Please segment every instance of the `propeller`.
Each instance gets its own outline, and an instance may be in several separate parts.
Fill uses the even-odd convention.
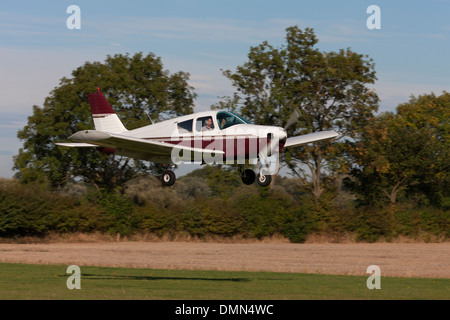
[[[301,113],[297,107],[296,107],[288,120],[284,128],[286,130],[297,121],[297,120],[301,115]]]

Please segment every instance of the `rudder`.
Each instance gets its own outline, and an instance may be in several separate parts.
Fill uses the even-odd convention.
[[[102,93],[99,90],[96,92],[88,95],[89,102],[95,127],[96,130],[101,131],[112,133],[119,133],[123,132],[127,130]]]

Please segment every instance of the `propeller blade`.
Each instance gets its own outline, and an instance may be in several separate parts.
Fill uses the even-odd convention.
[[[297,121],[297,120],[301,115],[301,113],[297,107],[296,107],[288,120],[284,128],[286,130]]]

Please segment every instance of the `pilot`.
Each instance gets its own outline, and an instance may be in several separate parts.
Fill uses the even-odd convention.
[[[212,118],[208,118],[206,121],[205,125],[203,126],[201,130],[202,132],[206,131],[210,131],[213,130],[213,123]]]
[[[227,121],[225,116],[221,116],[223,117],[219,117],[219,125],[220,129],[224,129],[225,124],[226,126]]]

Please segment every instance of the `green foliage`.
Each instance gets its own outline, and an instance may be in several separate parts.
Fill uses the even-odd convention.
[[[387,240],[391,240],[393,235],[393,219],[392,212],[387,208],[372,208],[367,207],[361,208],[358,211],[356,227],[357,240],[367,242],[374,242],[379,239],[383,238]]]
[[[251,48],[246,62],[234,71],[227,70],[223,73],[237,90],[232,98],[228,97],[216,107],[226,107],[239,112],[253,122],[262,125],[272,125],[284,127],[289,123],[287,130],[288,136],[292,136],[327,130],[335,130],[343,136],[353,138],[362,127],[366,125],[378,108],[378,96],[367,87],[376,80],[373,61],[367,57],[349,50],[342,49],[337,52],[321,52],[316,46],[318,40],[312,28],[302,30],[296,26],[286,28],[285,44],[277,49],[266,42]],[[285,151],[282,159],[294,173],[311,182],[309,192],[318,200],[324,190],[323,172],[336,172],[344,170],[348,165],[341,156],[345,143],[325,141],[317,144],[300,146]],[[297,108],[302,115],[293,123],[288,121]]]
[[[121,195],[116,192],[104,193],[106,192],[100,193],[93,192],[95,198],[96,196],[98,203],[99,207],[104,210],[105,219],[108,227],[108,232],[113,233],[118,233],[122,235],[127,235],[131,234],[136,227],[134,218],[132,214],[133,210],[132,203],[125,198]]]
[[[50,232],[90,232],[98,230],[104,231],[105,222],[99,208],[81,199],[61,195],[55,192],[49,191],[41,185],[35,184],[31,184],[23,186],[11,181],[7,182],[3,181],[0,185],[0,236],[6,237],[27,236],[43,236]]]
[[[309,227],[308,223],[306,219],[306,213],[301,208],[297,208],[297,210],[292,210],[284,217],[282,225],[280,229],[280,233],[294,243],[302,243],[306,241],[309,231]]]
[[[216,166],[207,166],[205,169],[206,178],[208,182],[208,186],[212,193],[212,195],[225,197],[229,197],[233,189],[242,184],[242,182],[239,176],[234,169],[226,166],[218,165]]]
[[[56,192],[36,183],[24,185],[11,180],[0,180],[0,237],[43,236],[52,233],[100,232],[124,236],[142,233],[154,234],[161,237],[166,236],[189,235],[197,238],[220,237],[231,237],[235,236],[260,239],[280,234],[293,242],[302,243],[313,233],[329,235],[354,234],[359,241],[372,242],[382,239],[389,240],[402,236],[420,240],[431,241],[450,238],[450,214],[449,210],[426,206],[418,206],[411,203],[398,204],[393,206],[365,206],[353,207],[350,202],[345,206],[336,206],[332,200],[338,196],[335,191],[329,191],[319,202],[307,192],[283,187],[295,184],[295,179],[279,178],[279,185],[270,189],[264,189],[256,185],[248,186],[228,187],[229,196],[215,195],[184,194],[185,188],[167,190],[150,178],[141,177],[128,185],[124,194],[117,192],[99,192],[91,188],[86,189],[85,195],[69,195],[62,192]],[[208,185],[207,180],[200,183],[205,175],[203,169],[189,178],[202,186]],[[145,187],[149,193],[143,193],[139,186]]]
[[[394,205],[400,197],[409,197],[423,194],[431,205],[445,207],[445,199],[450,196],[450,165],[448,160],[450,156],[450,128],[448,122],[450,115],[450,94],[445,92],[441,96],[437,97],[433,94],[421,96],[418,98],[412,97],[409,102],[398,106],[397,113],[384,113],[375,118],[362,130],[359,138],[352,146],[349,153],[353,163],[352,174],[354,178],[352,188],[358,195],[362,203],[368,205],[383,203],[383,199],[387,200]]]

